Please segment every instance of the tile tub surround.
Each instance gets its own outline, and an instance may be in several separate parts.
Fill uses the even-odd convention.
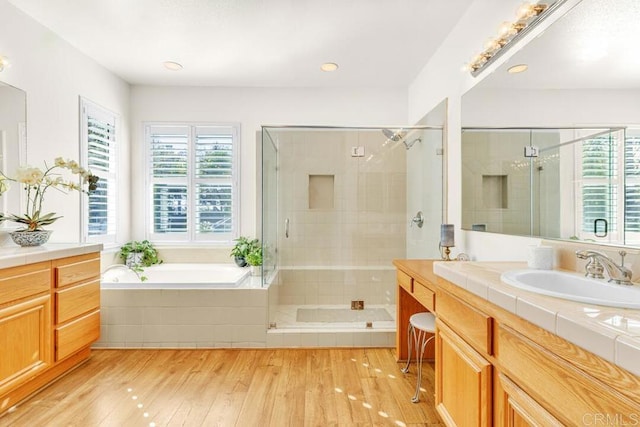
[[[266,347],[268,289],[252,288],[191,290],[147,289],[136,290],[126,289],[101,289],[101,338],[93,347],[112,348],[210,348],[219,347],[230,348]]]
[[[626,309],[587,304],[541,295],[516,288],[501,282],[500,275],[505,271],[526,268],[526,263],[520,262],[435,262],[434,267],[435,274],[456,285],[528,321],[621,367],[636,375],[640,375],[640,310]]]

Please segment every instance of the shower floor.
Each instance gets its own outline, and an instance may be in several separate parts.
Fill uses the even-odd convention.
[[[396,305],[371,305],[362,310],[352,310],[342,305],[278,305],[272,321],[277,325],[271,329],[284,330],[303,330],[336,331],[371,330],[389,332],[395,332],[396,326]],[[367,322],[372,322],[372,328],[367,328]]]

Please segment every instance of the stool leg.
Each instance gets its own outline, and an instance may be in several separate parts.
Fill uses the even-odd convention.
[[[426,339],[427,333],[421,329],[419,333],[420,351],[418,356],[418,346],[416,346],[416,355],[418,367],[416,391],[412,399],[412,403],[418,403],[422,376],[422,366],[424,353],[427,345],[435,336],[432,336]]]
[[[415,343],[416,341],[415,330],[410,322],[408,326],[407,337],[407,343],[408,351],[407,362],[404,368],[401,369],[401,372],[406,373],[408,373],[410,364],[412,348],[412,339]]]

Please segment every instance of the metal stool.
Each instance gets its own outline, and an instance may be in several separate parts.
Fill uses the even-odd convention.
[[[426,334],[435,334],[435,316],[429,312],[422,312],[414,314],[410,317],[408,329],[408,357],[406,366],[402,370],[403,373],[408,373],[411,359],[412,345],[412,340],[416,350],[416,357],[418,369],[417,374],[417,382],[415,394],[412,399],[413,404],[419,402],[419,397],[422,374],[422,360],[426,346],[434,337],[433,335],[428,338]]]

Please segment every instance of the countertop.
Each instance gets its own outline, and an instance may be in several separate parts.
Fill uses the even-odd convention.
[[[95,252],[101,252],[103,245],[101,244],[56,243],[48,243],[41,246],[31,247],[22,247],[15,245],[0,247],[0,268],[7,268],[55,259],[85,254]]]
[[[423,271],[425,279],[434,273],[452,283],[498,306],[619,366],[640,377],[640,310],[610,307],[581,303],[542,295],[510,286],[500,281],[500,276],[504,271],[527,268],[525,262],[447,262],[438,261],[433,263],[433,273]],[[405,266],[419,275],[430,263],[412,260]]]

